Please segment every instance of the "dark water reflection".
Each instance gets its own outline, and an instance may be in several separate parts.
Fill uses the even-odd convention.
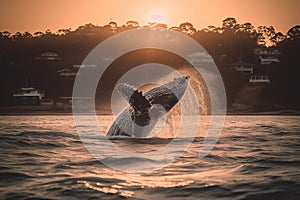
[[[300,182],[300,123],[300,116],[231,116],[227,117],[223,133],[213,151],[205,158],[199,159],[198,154],[204,137],[197,137],[189,148],[178,160],[162,169],[147,173],[127,173],[110,169],[90,155],[79,138],[74,127],[73,117],[69,116],[1,116],[0,121],[0,149],[0,193],[1,199],[120,199],[124,198],[137,199],[298,199],[300,194],[299,190]],[[112,140],[116,144],[130,150],[141,148],[147,151],[155,150],[167,144],[170,139],[157,138],[128,140],[122,139]],[[156,160],[135,158],[134,162],[126,164],[135,166],[144,165],[155,165]],[[124,160],[108,157],[105,159],[113,159],[118,164],[123,164]],[[103,116],[103,120],[107,121],[104,129],[109,127],[109,119]]]

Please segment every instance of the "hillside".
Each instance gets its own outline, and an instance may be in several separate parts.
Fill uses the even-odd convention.
[[[240,24],[233,18],[228,18],[223,21],[222,27],[211,26],[197,31],[190,22],[184,23],[170,29],[186,34],[201,44],[213,58],[222,75],[227,93],[228,108],[233,110],[254,109],[262,110],[291,109],[300,109],[300,96],[298,87],[300,83],[299,75],[300,71],[300,26],[293,27],[285,34],[275,31],[273,27],[260,26],[255,28],[249,23]],[[120,26],[113,22],[103,26],[88,24],[79,27],[75,30],[63,29],[54,34],[48,30],[44,33],[38,32],[32,34],[27,32],[12,34],[8,32],[0,32],[0,85],[1,93],[0,106],[10,105],[12,101],[12,95],[14,91],[24,85],[26,80],[29,84],[45,91],[47,98],[58,99],[63,96],[71,96],[74,79],[74,76],[64,76],[60,73],[69,72],[76,73],[78,69],[73,65],[80,65],[89,52],[96,46],[107,38],[120,32],[139,27],[138,22],[130,21],[124,25]],[[179,66],[184,66],[189,64],[178,56],[167,52],[151,49],[147,49],[128,53],[114,61],[112,69],[113,76],[109,76],[101,83],[106,85],[105,90],[98,91],[97,104],[105,104],[111,101],[109,92],[112,87],[111,83],[121,74],[133,67],[142,64],[152,62],[165,64],[175,68]],[[261,75],[266,76],[270,79],[270,83],[249,83],[249,77],[254,76],[260,77]],[[245,73],[238,71],[237,67],[244,64],[251,64],[253,73]],[[47,59],[43,56],[51,52],[55,54],[54,59]],[[148,24],[159,28],[168,28],[166,24]],[[268,63],[265,58],[278,59],[273,62]]]

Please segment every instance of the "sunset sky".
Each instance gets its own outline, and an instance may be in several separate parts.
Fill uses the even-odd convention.
[[[149,1],[145,0],[0,0],[0,31],[10,31],[11,33],[29,31],[29,32],[44,31],[48,29],[54,32],[61,28],[70,28],[75,29],[79,26],[89,23],[100,25],[108,24],[111,20],[117,22],[120,26],[130,20],[138,21],[141,25],[145,25],[150,21],[157,21],[165,23],[170,27],[177,26],[181,23],[186,22],[190,22],[198,29],[204,28],[209,25],[220,26],[223,19],[227,17],[235,17],[239,23],[251,22],[254,26],[263,25],[273,25],[277,31],[285,33],[293,26],[300,23],[300,1],[298,0],[212,0],[153,0]]]

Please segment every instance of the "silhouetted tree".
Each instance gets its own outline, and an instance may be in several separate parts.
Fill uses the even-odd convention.
[[[257,29],[257,33],[259,34],[258,39],[258,44],[264,46],[273,46],[275,44],[273,40],[271,40],[275,37],[276,33],[275,30],[273,26],[259,26]]]
[[[179,27],[175,26],[172,27],[168,29],[171,29],[169,30],[180,31]]]
[[[222,28],[225,30],[230,30],[234,32],[238,29],[237,24],[238,26],[236,19],[231,17],[229,17],[225,19],[222,21]]]
[[[56,34],[52,32],[51,32],[50,28],[49,30],[48,28],[45,32],[44,36],[54,36]]]
[[[2,32],[2,36],[5,38],[9,38],[11,35],[11,33],[7,31],[3,31],[5,32]]]
[[[15,40],[21,38],[22,36],[23,35],[19,32],[16,32],[15,34],[10,37]]]
[[[34,36],[32,34],[26,31],[26,33],[25,31],[22,35],[22,37],[28,39],[30,39]]]
[[[202,32],[211,33],[209,32],[214,33],[222,33],[222,29],[220,27],[210,26],[212,25],[209,26],[206,28],[201,29]]]
[[[167,29],[167,25],[162,23],[154,22],[149,22],[149,25],[150,27],[161,28]]]
[[[239,32],[245,33],[243,34],[245,38],[245,39],[250,38],[256,37],[256,32],[254,26],[250,23],[249,22],[239,25],[238,33]]]
[[[132,21],[127,21],[126,23],[126,27],[130,29],[133,28],[138,28],[139,27],[139,23],[136,21],[130,20]]]
[[[196,31],[196,30],[191,23],[187,22],[183,23],[179,25],[179,30],[183,33],[191,35],[195,33]]]
[[[67,28],[69,29],[59,29],[58,32],[59,35],[65,35],[71,32],[71,28]]]
[[[71,93],[73,82],[72,78],[68,79],[58,76],[57,72],[62,66],[66,67],[82,63],[85,57],[96,45],[118,32],[140,27],[139,22],[130,20],[120,27],[115,21],[103,26],[97,26],[90,23],[80,26],[76,30],[66,29],[59,29],[55,34],[49,30],[43,32],[35,32],[32,36],[28,31],[22,34],[18,32],[13,35],[9,31],[0,32],[0,75],[2,74],[1,81],[7,83],[7,87],[2,87],[3,93],[10,97],[14,89],[19,88],[26,76],[30,76],[33,80],[37,80],[36,84],[47,91],[47,95],[57,97]],[[242,57],[244,61],[259,64],[258,56],[254,54],[254,49],[273,46],[272,49],[276,49],[283,53],[279,54],[280,63],[272,64],[272,70],[265,70],[271,76],[272,82],[265,90],[266,98],[273,102],[291,103],[291,98],[284,98],[284,96],[290,97],[294,97],[299,85],[299,78],[298,80],[300,57],[298,56],[300,49],[300,25],[294,26],[285,34],[275,31],[274,27],[270,26],[260,26],[256,29],[250,22],[239,24],[235,18],[229,17],[222,21],[222,26],[218,27],[214,26],[209,26],[200,30],[196,30],[191,23],[187,22],[170,28],[169,29],[178,31],[189,36],[201,44],[212,56],[222,75],[228,95],[228,102],[233,103],[237,95],[248,83],[249,76],[240,74],[230,67],[232,63],[237,61]],[[54,51],[63,59],[56,62],[48,62],[38,61],[33,58],[47,51]],[[167,28],[167,24],[155,23],[150,23],[144,27]],[[144,56],[132,56],[128,62],[138,59],[144,61]],[[255,73],[259,73],[262,68],[268,68],[268,66],[255,67]],[[300,98],[295,97],[293,103],[299,106]],[[155,57],[160,55],[152,51],[151,56]],[[56,83],[64,87],[58,87],[54,86]],[[170,57],[165,59],[176,62]],[[123,62],[122,65],[126,66],[128,63]]]
[[[271,40],[275,45],[276,43],[276,45],[280,43],[286,39],[286,36],[281,33],[282,32],[278,32],[273,36],[275,37],[271,38]]]
[[[37,32],[36,32],[33,34],[35,38],[36,37],[41,37],[45,34],[44,33],[39,31]]]
[[[300,38],[300,25],[296,25],[298,26],[295,26],[290,29],[289,30],[287,33],[288,38],[292,40],[299,40]]]
[[[96,26],[91,23],[89,23],[78,27],[75,31],[89,31],[91,30]]]
[[[113,32],[113,33],[118,31],[119,29],[120,31],[120,26],[119,28],[116,22],[109,22],[109,24],[105,25],[106,26],[102,27],[108,31]]]

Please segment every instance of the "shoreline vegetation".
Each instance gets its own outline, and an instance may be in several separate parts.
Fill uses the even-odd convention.
[[[120,32],[137,28],[145,27],[164,28],[180,32],[190,37],[203,46],[214,61],[222,76],[226,92],[228,114],[274,113],[299,114],[300,106],[299,80],[300,68],[300,25],[295,25],[286,33],[277,32],[273,26],[263,26],[254,27],[250,22],[238,23],[235,18],[229,17],[222,21],[221,27],[209,26],[198,30],[194,28],[192,23],[186,22],[174,27],[169,27],[165,24],[153,23],[143,26],[136,21],[129,21],[123,25],[119,25],[114,21],[102,26],[90,24],[81,25],[76,30],[67,29],[61,29],[56,32],[49,31],[32,33],[26,32],[22,33],[18,32],[13,34],[7,31],[0,32],[0,89],[1,93],[0,104],[0,113],[59,113],[66,113],[62,110],[52,111],[26,111],[13,108],[13,93],[18,89],[24,86],[26,81],[28,85],[45,92],[45,98],[55,103],[57,108],[62,109],[63,106],[70,106],[62,102],[71,99],[75,77],[85,58],[92,49],[106,39]],[[177,55],[154,49],[147,49],[127,53],[111,63],[109,73],[99,83],[102,87],[95,93],[96,106],[107,105],[111,102],[111,93],[115,84],[124,73],[136,66],[148,63],[160,63],[178,69],[178,66],[185,67],[189,64]],[[100,67],[92,63],[85,68]]]
[[[40,110],[34,110],[36,111],[29,110],[25,110],[17,111],[16,109],[12,109],[9,107],[0,107],[0,116],[48,116],[53,116],[58,115],[56,116],[62,115],[60,116],[67,115],[73,115],[73,114],[72,110],[64,110],[66,111],[60,110],[46,110],[48,111]],[[247,110],[240,111],[227,110],[226,115],[231,116],[235,116],[239,115],[246,116],[244,115],[270,116],[300,116],[300,110],[291,109],[273,110],[267,110],[261,111],[251,109]],[[109,111],[96,110],[96,114],[99,115],[112,115]],[[78,115],[89,115],[89,113],[82,113]]]

